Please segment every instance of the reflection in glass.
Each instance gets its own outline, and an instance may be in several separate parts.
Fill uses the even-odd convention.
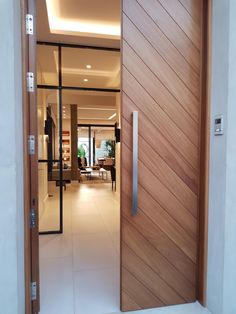
[[[85,126],[86,127],[78,127],[78,168],[84,168],[87,166],[91,166],[91,162],[90,152],[91,142],[89,136],[89,127]]]
[[[92,144],[92,149],[91,151],[92,155],[91,159],[92,159],[94,165],[99,165],[103,167],[106,166],[110,166],[115,164],[115,132],[114,127],[106,127],[92,126],[91,129],[91,135],[93,146]]]
[[[37,84],[40,85],[52,85],[56,86],[59,84],[58,79],[58,47],[46,45],[37,45]]]
[[[62,76],[63,86],[81,87],[90,88],[115,89],[120,89],[120,53],[116,51],[99,50],[91,49],[78,48],[74,48],[62,47]]]
[[[39,231],[42,232],[55,231],[59,230],[60,226],[60,174],[59,151],[59,115],[58,92],[53,90],[38,89],[37,101],[38,111],[38,181],[39,203]]]
[[[115,134],[114,127],[104,126],[82,126],[78,125],[78,164],[79,168],[89,166],[99,166],[103,167],[105,165],[110,166],[115,164]]]

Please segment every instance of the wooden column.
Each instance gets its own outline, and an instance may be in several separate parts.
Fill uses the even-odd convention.
[[[71,179],[74,180],[78,180],[78,167],[77,148],[77,105],[74,104],[70,106],[71,114]]]

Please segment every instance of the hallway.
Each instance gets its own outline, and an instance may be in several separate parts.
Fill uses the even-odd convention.
[[[87,183],[74,186],[70,185],[64,195],[64,235],[44,235],[40,236],[40,251],[41,309],[40,314],[101,314],[119,312],[119,222],[120,218],[119,203],[114,192],[111,191],[111,184],[90,184]]]

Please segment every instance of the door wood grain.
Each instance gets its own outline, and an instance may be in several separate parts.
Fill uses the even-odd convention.
[[[203,55],[202,50],[203,22],[203,2],[198,0],[123,0],[122,23],[122,113],[121,195],[121,310],[127,311],[187,303],[197,301],[198,281],[197,277],[199,246],[199,195],[201,140],[202,98],[201,90],[202,82],[201,68]],[[131,216],[132,198],[132,111],[139,111],[138,210],[137,216]]]

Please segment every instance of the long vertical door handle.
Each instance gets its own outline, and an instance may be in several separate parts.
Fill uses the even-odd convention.
[[[133,159],[132,178],[132,207],[131,214],[133,215],[137,215],[138,209],[138,111],[134,111],[133,114]]]

